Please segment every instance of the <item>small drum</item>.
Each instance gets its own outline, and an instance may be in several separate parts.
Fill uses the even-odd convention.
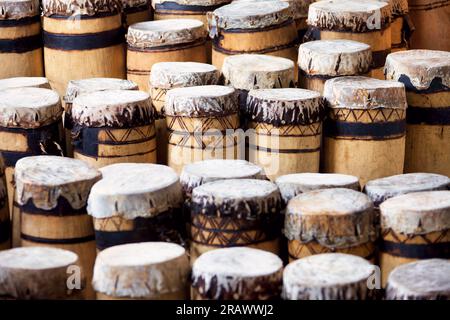
[[[405,151],[405,138],[406,98],[403,84],[393,81],[385,81],[363,77],[341,77],[328,80],[325,84],[324,95],[328,103],[328,117],[324,124],[324,172],[349,174],[359,176],[362,186],[369,180],[403,173],[403,166]]]
[[[131,25],[139,22],[150,21],[152,17],[152,8],[150,4],[151,0],[122,0],[122,5],[123,13],[126,23],[127,27]]]
[[[359,256],[371,261],[375,260],[375,246],[374,242],[377,238],[377,231],[375,223],[375,215],[372,203],[368,197],[362,193],[350,189],[340,188],[331,188],[306,192],[291,199],[287,205],[284,233],[289,241],[288,248],[291,261],[320,253],[339,252]]]
[[[132,90],[106,90],[81,95],[73,100],[71,112],[72,136],[74,151],[74,158],[86,161],[99,168],[110,164],[127,162],[142,163],[156,163],[156,149],[155,112],[152,106],[149,94],[142,91]]]
[[[336,253],[326,253],[307,257],[293,262],[286,266],[283,275],[283,298],[287,300],[373,300],[377,295],[376,291],[369,288],[368,284],[375,271],[375,267],[366,260],[356,256],[348,254]]]
[[[15,78],[10,78],[0,79],[0,90],[15,88],[31,87],[51,89],[50,85],[47,78],[41,77],[13,77]]]
[[[402,82],[405,86],[408,105],[407,114],[407,130],[406,141],[405,172],[429,172],[442,174],[450,176],[450,52],[425,50],[410,50],[389,55],[386,64],[386,78]]]
[[[299,81],[299,87],[323,93],[325,81],[329,79],[341,76],[369,75],[372,61],[372,53],[369,45],[359,42],[348,40],[319,40],[304,43],[300,45],[298,59],[299,73],[298,77]]]
[[[87,211],[93,218],[97,248],[99,251],[116,245],[149,241],[162,241],[184,243],[184,226],[181,211],[183,200],[182,190],[178,176],[172,169],[166,166],[151,164],[123,163],[106,166],[101,169],[103,178],[93,186],[88,201]]]
[[[393,270],[389,276],[386,292],[386,300],[450,300],[450,261],[441,259],[429,259],[416,262],[409,263],[398,267]]]
[[[270,300],[279,299],[281,294],[282,284],[283,264],[280,258],[272,253],[261,250],[249,248],[224,248],[205,253],[199,257],[193,265],[192,276],[192,300]]]
[[[384,286],[389,275],[394,268],[402,264],[418,260],[435,258],[450,259],[450,191],[430,191],[426,192],[416,192],[398,196],[388,199],[380,205],[381,221],[381,231],[382,241],[380,245],[380,265],[382,273],[382,281]]]
[[[29,247],[25,248],[17,248],[4,251],[0,251],[0,287],[0,296],[10,299],[22,300],[27,299],[39,299],[44,300],[76,298],[81,291],[84,280],[79,272],[78,261],[78,256],[74,253],[66,250],[43,247]],[[68,288],[68,283],[72,284],[76,287],[79,280],[80,288]],[[80,279],[76,279],[71,283],[70,278],[80,276]]]
[[[97,300],[127,300],[132,299],[155,300],[186,300],[188,296],[188,281],[190,270],[188,258],[184,248],[174,243],[154,242],[139,243],[114,246],[99,253],[95,263],[93,285],[97,293]]]

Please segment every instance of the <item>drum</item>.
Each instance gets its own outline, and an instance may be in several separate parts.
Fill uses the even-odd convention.
[[[188,281],[190,270],[188,259],[184,248],[174,243],[154,242],[145,242],[141,243],[127,244],[112,247],[99,253],[95,263],[93,285],[97,293],[97,300],[127,300],[132,299],[155,300],[186,300],[188,296]]]
[[[125,19],[125,23],[127,27],[133,24],[141,22],[148,21],[152,20],[152,8],[150,4],[150,0],[122,0],[122,6],[123,14]]]
[[[298,77],[299,81],[298,87],[323,93],[325,81],[329,79],[341,76],[346,76],[369,75],[372,61],[372,53],[369,45],[359,42],[348,40],[318,40],[304,43],[300,45],[298,59],[299,73]]]
[[[86,292],[86,298],[94,299],[94,293],[90,284],[92,277],[92,271],[96,254],[94,234],[92,221],[86,211],[87,200],[92,186],[95,182],[101,179],[101,173],[90,165],[82,161],[64,157],[48,156],[43,155],[23,158],[17,162],[15,170],[15,183],[16,187],[15,200],[15,206],[20,211],[21,225],[21,243],[22,247],[33,246],[48,246],[72,251],[78,255],[80,264],[83,269],[87,281]]]
[[[8,203],[7,191],[6,187],[6,183],[3,158],[0,155],[0,250],[10,249],[11,245],[11,227],[9,210]]]
[[[305,34],[306,34],[308,27],[307,23],[308,11],[309,5],[316,0],[281,0],[289,3],[293,12],[293,17],[296,25],[298,36],[299,42],[301,43]]]
[[[400,265],[418,260],[435,258],[450,259],[449,245],[450,241],[450,191],[428,191],[424,192],[417,192],[401,195],[388,199],[380,205],[381,221],[381,232],[382,240],[380,246],[380,264],[382,275],[383,287],[385,285],[389,275],[394,268]]]
[[[350,189],[340,188],[333,188],[310,191],[299,195],[289,201],[286,212],[284,233],[289,241],[288,245],[290,261],[321,253],[335,252],[356,255],[371,261],[375,259],[375,241],[378,235],[375,223],[375,215],[372,203],[368,197],[362,193]]]
[[[0,79],[17,76],[23,76],[38,77],[44,75],[41,28],[39,0],[0,0]]]
[[[170,168],[166,166],[153,164],[121,163],[100,168],[103,178],[93,186],[88,201],[87,211],[93,218],[97,248],[99,251],[116,245],[150,241],[162,241],[184,243],[184,226],[181,211],[183,200],[182,190],[178,175]]]
[[[391,51],[391,27],[390,23],[391,15],[391,4],[382,1],[372,0],[359,1],[361,0],[346,0],[340,1],[327,0],[314,3],[310,5],[308,15],[308,23],[310,28],[306,36],[306,40],[327,40],[342,39],[358,41],[370,45],[372,52],[372,66],[371,77],[379,79],[384,79],[383,68],[385,63],[386,57]]]
[[[144,22],[138,23],[130,26],[127,35],[127,78],[137,83],[140,89],[149,93],[149,78],[152,67],[155,63],[162,62],[180,62],[184,61],[206,63],[206,33],[202,22],[192,19],[167,19],[169,20]]]
[[[450,300],[450,261],[441,259],[429,259],[410,263],[400,266],[394,269],[389,276],[386,292],[386,300]]]
[[[403,173],[403,167],[405,151],[405,136],[406,98],[403,84],[393,81],[385,81],[363,77],[341,77],[328,80],[325,84],[324,95],[328,103],[328,117],[324,124],[324,172],[350,174],[360,177],[361,185],[365,185],[367,181],[379,178]]]
[[[431,172],[450,176],[450,52],[425,50],[410,50],[389,55],[386,64],[386,78],[402,82],[405,86],[408,105],[406,122],[407,120],[406,150],[405,161],[405,172]]]
[[[209,34],[213,41],[212,48],[212,62],[218,69],[222,68],[223,62],[226,57],[232,55],[248,53],[273,55],[290,59],[294,62],[297,60],[297,54],[296,45],[298,41],[295,23],[292,17],[292,13],[288,3],[281,1],[260,1],[262,2],[237,1],[219,8],[208,14]]]
[[[283,275],[283,298],[287,300],[373,300],[377,295],[374,290],[369,289],[368,285],[370,278],[375,271],[375,267],[366,260],[353,255],[338,253],[324,253],[311,256],[295,261],[286,266]]]
[[[72,138],[75,158],[86,161],[99,168],[110,164],[127,162],[144,163],[156,163],[156,155],[155,112],[151,104],[150,95],[142,91],[132,90],[104,90],[81,95],[73,100],[71,112]]]
[[[252,131],[249,138],[248,153],[249,161],[263,167],[269,179],[273,180],[282,175],[300,172],[319,172],[322,125],[322,120],[325,114],[325,102],[318,92],[301,89],[262,89],[249,91],[246,108],[244,112],[248,128]]]
[[[408,0],[381,0],[386,2],[390,2],[392,11],[391,14],[391,42],[392,52],[403,51],[407,50],[409,45],[409,40],[415,29],[414,25],[408,13],[409,12],[408,5]]]
[[[184,165],[202,160],[213,159],[237,159],[240,148],[240,140],[235,130],[239,128],[238,103],[237,94],[232,87],[208,85],[184,88],[171,89],[167,94],[165,104],[166,121],[168,133],[168,165],[180,173]]]
[[[153,65],[151,70],[149,86],[153,105],[155,107],[158,114],[157,120],[155,121],[156,125],[158,145],[158,163],[163,164],[167,164],[167,160],[168,138],[164,107],[167,91],[176,88],[218,84],[220,76],[219,71],[213,66],[208,64],[192,62],[161,62]]]
[[[66,250],[43,247],[27,247],[25,248],[17,248],[4,251],[0,251],[0,277],[3,281],[0,282],[0,296],[9,299],[23,300],[26,299],[37,299],[44,300],[77,298],[83,287],[69,289],[68,284],[74,275],[78,275],[77,270],[78,256],[74,253]],[[77,286],[76,279],[73,284]]]
[[[15,78],[10,78],[0,79],[0,90],[7,89],[16,88],[31,87],[51,89],[50,85],[47,78],[41,77],[13,77]]]
[[[193,265],[192,274],[192,300],[272,300],[280,298],[282,283],[283,264],[280,258],[272,253],[261,250],[249,248],[239,248],[228,248],[218,249],[204,254],[197,259]]]
[[[66,86],[70,80],[97,77],[125,78],[124,32],[121,19],[121,0],[106,1],[78,0],[42,0],[43,14],[45,73],[52,87],[63,97],[66,92]]]
[[[271,182],[258,179],[228,179],[207,183],[197,187],[192,191],[191,208],[191,262],[195,261],[202,253],[220,248],[241,246],[252,247],[279,254],[280,250],[280,239],[282,223],[282,200],[277,186]]]

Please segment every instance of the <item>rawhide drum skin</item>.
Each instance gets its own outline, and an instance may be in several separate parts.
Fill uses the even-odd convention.
[[[242,148],[239,137],[235,130],[239,128],[238,100],[236,91],[232,87],[212,85],[200,86],[172,89],[166,94],[165,109],[166,121],[168,133],[168,165],[178,173],[180,173],[184,165],[198,161],[210,159],[237,159]]]
[[[288,245],[290,261],[321,253],[339,252],[359,256],[371,261],[375,259],[375,241],[377,237],[377,231],[375,223],[375,215],[372,202],[365,194],[350,189],[340,188],[332,188],[328,189],[316,190],[300,194],[290,200],[286,210],[284,233],[289,241]]]
[[[122,8],[124,17],[126,22],[126,27],[139,22],[150,21],[152,17],[152,13],[151,0],[122,0]]]
[[[149,85],[153,105],[156,109],[157,113],[156,125],[158,145],[158,163],[163,164],[167,164],[168,137],[164,106],[167,92],[172,89],[177,88],[198,86],[207,85],[218,85],[221,73],[212,65],[203,63],[191,62],[160,62],[153,65],[151,71]]]
[[[4,78],[22,76],[38,77],[44,75],[43,56],[39,0],[0,0],[0,79]]]
[[[325,81],[324,96],[327,101],[328,113],[324,125],[324,172],[349,174],[358,176],[362,186],[369,180],[403,173],[405,149],[406,117],[406,100],[404,84],[394,81],[387,81],[364,77],[340,77]]]
[[[149,92],[149,78],[152,67],[155,63],[162,62],[184,62],[182,61],[207,63],[205,42],[206,44],[206,33],[202,22],[192,19],[169,19],[168,20],[141,22],[130,26],[127,35],[127,79],[136,82],[141,90]]]
[[[125,41],[121,15],[122,5],[121,0],[42,0],[43,17],[45,74],[53,88],[63,97],[66,92],[66,86],[70,80],[97,77],[125,78],[125,58],[124,45]]]
[[[191,205],[191,262],[205,252],[220,248],[241,246],[252,247],[279,254],[280,250],[280,240],[282,224],[282,198],[276,185],[268,181],[257,179],[228,179],[207,183],[195,188],[192,192]]]
[[[246,107],[243,113],[247,123],[247,128],[253,131],[249,135],[248,153],[249,161],[263,167],[268,178],[272,180],[282,175],[301,172],[319,172],[322,125],[322,121],[325,114],[325,103],[319,92],[302,89],[288,88],[286,89],[269,89],[251,90],[248,95]]]
[[[84,271],[87,282],[86,298],[93,298],[94,296],[90,282],[92,278],[92,271],[96,254],[94,232],[92,221],[86,210],[87,201],[92,185],[101,179],[101,172],[85,162],[65,157],[49,156],[41,156],[25,157],[18,161],[14,172],[16,189],[14,206],[19,210],[21,219],[20,228],[21,246],[48,246],[72,251],[78,255],[80,264]]]
[[[120,245],[109,248],[99,253],[96,260],[94,270],[93,286],[97,293],[97,300],[128,300],[132,299],[147,300],[188,300],[188,284],[190,269],[188,257],[183,247],[174,243],[158,242],[142,242],[138,243]]]
[[[298,40],[296,27],[292,16],[292,12],[288,3],[281,1],[260,1],[256,2],[248,1],[237,1],[208,13],[209,34],[213,41],[212,48],[212,62],[218,69],[222,69],[223,61],[227,56],[239,54],[265,54],[287,58],[295,62],[297,59],[297,54],[296,45]]]
[[[74,253],[66,250],[44,247],[24,247],[0,251],[0,297],[7,299],[22,300],[47,300],[79,298],[85,279],[81,279],[79,289],[68,289],[68,283],[72,283],[70,279],[74,274],[73,270],[77,270],[78,256]]]
[[[160,241],[184,243],[184,226],[181,211],[183,200],[182,190],[178,175],[170,168],[166,166],[153,164],[122,163],[107,166],[100,169],[103,178],[94,185],[89,196],[87,211],[93,218],[97,247],[99,251],[116,245],[149,241]]]
[[[409,45],[409,41],[411,36],[415,30],[414,24],[409,15],[408,0],[382,0],[382,1],[390,3],[391,7],[391,42],[392,52],[403,51],[407,50]]]
[[[298,79],[298,87],[316,91],[323,93],[324,84],[326,80],[341,76],[347,76],[368,75],[371,67],[372,59],[372,53],[369,45],[360,42],[338,39],[340,40],[322,40],[312,41],[301,44],[299,48],[298,61],[299,72]]]
[[[367,287],[371,277],[375,271],[375,266],[363,258],[348,254],[336,253],[324,253],[299,259],[287,265],[283,274],[283,299],[290,300],[373,300],[377,295],[374,290]]]
[[[0,250],[10,249],[11,245],[11,225],[9,207],[6,184],[5,171],[3,158],[0,155]]]
[[[155,112],[152,106],[149,94],[142,91],[132,90],[105,90],[80,95],[73,100],[71,109],[72,141],[74,152],[74,158],[86,161],[99,168],[110,164],[127,162],[142,163],[156,163],[156,145]]]
[[[381,223],[380,266],[381,267],[383,287],[385,285],[389,275],[392,270],[399,265],[418,260],[437,258],[450,259],[450,191],[426,191],[424,192],[417,192],[396,196],[385,201],[380,205]]]
[[[50,85],[47,78],[41,77],[12,77],[14,78],[10,78],[0,79],[0,90],[6,89],[30,87],[41,88],[51,89]]]
[[[426,50],[412,50],[404,52],[399,52],[389,55],[386,62],[385,73],[387,79],[399,81],[405,85],[408,106],[406,119],[407,123],[405,166],[405,172],[427,172],[443,174],[450,177],[450,52]]]
[[[305,38],[308,40],[328,40],[341,39],[352,40],[368,44],[371,48],[372,52],[372,69],[370,73],[371,77],[379,79],[384,79],[383,72],[386,56],[391,52],[391,27],[390,23],[391,15],[391,4],[382,1],[370,0],[342,0],[338,1],[330,0],[326,0],[312,3],[309,8],[308,17],[308,24],[310,27]]]
[[[194,262],[192,272],[192,300],[272,300],[280,298],[282,283],[283,264],[280,258],[275,254],[265,251],[257,249],[242,247],[244,248],[225,248],[212,251],[203,254]]]
[[[386,300],[450,300],[450,261],[442,259],[427,259],[402,265],[394,269],[389,276],[386,291]]]

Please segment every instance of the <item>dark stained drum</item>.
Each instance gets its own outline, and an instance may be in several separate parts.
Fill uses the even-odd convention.
[[[47,78],[41,77],[13,77],[15,78],[10,78],[0,79],[0,90],[14,88],[32,87],[41,88],[51,89],[50,85]]]
[[[125,18],[126,26],[129,26],[135,23],[141,22],[148,21],[152,20],[152,8],[150,4],[151,0],[122,0],[122,7],[124,18]]]
[[[5,175],[5,171],[3,159],[0,155],[0,250],[10,249],[11,245],[11,225],[7,192]]]

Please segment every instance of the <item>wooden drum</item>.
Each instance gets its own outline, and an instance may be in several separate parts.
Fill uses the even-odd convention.
[[[288,246],[289,250],[290,261],[321,253],[339,252],[359,256],[371,261],[375,259],[375,241],[378,237],[375,222],[375,215],[372,203],[368,197],[362,193],[350,189],[340,188],[331,188],[306,192],[295,197],[290,200],[287,207],[284,232],[289,242]]]
[[[380,264],[382,275],[383,287],[385,285],[389,275],[394,268],[400,265],[418,260],[435,258],[450,259],[450,191],[428,191],[424,192],[416,192],[398,196],[388,199],[380,205],[381,221],[381,231],[382,241],[380,245]]]
[[[328,80],[325,84],[324,95],[328,103],[328,116],[324,124],[324,172],[351,174],[359,177],[362,186],[369,180],[402,173],[405,153],[405,138],[406,98],[403,84],[393,81],[385,81],[363,77],[341,77]]]
[[[429,172],[442,174],[450,176],[450,52],[425,50],[410,50],[389,55],[386,64],[386,78],[402,82],[405,86],[408,105],[407,114],[406,154],[405,159],[405,172]]]
[[[13,77],[15,78],[10,78],[0,79],[0,90],[15,88],[31,87],[51,89],[50,85],[47,78],[41,77]]]
[[[152,0],[152,5],[154,9],[154,20],[173,19],[181,19],[186,18],[199,20],[207,27],[207,18],[206,16],[207,12],[213,11],[218,8],[226,4],[228,4],[233,0]]]
[[[16,76],[44,76],[40,13],[39,0],[0,0],[0,79]]]
[[[122,6],[123,14],[125,19],[125,23],[127,27],[133,24],[141,22],[148,21],[152,20],[152,8],[150,4],[151,0],[122,0]]]
[[[408,13],[409,12],[408,5],[408,0],[381,0],[385,2],[390,2],[392,11],[391,12],[391,40],[392,52],[403,51],[407,50],[409,46],[409,40],[415,29],[414,25]]]
[[[186,300],[188,296],[188,281],[190,270],[188,258],[184,248],[174,243],[154,242],[142,242],[144,243],[128,244],[112,247],[99,253],[95,263],[93,285],[97,293],[97,300],[128,300],[132,299],[151,300]]]
[[[316,0],[281,0],[289,3],[293,12],[293,17],[295,22],[298,35],[299,42],[301,43],[305,34],[306,34],[308,27],[307,23],[308,11],[309,5]]]
[[[97,77],[106,77],[125,78],[124,32],[121,19],[121,0],[100,1],[88,0],[42,0],[43,14],[45,73],[53,88],[62,96],[66,93],[66,86],[70,80]]]
[[[192,276],[192,300],[271,300],[280,299],[282,284],[283,263],[279,257],[272,253],[261,250],[249,248],[224,248],[205,253],[199,257],[193,265]]]
[[[5,182],[6,181],[4,167],[3,159],[0,155],[0,250],[10,249],[11,245],[11,230],[10,215],[9,211],[8,202],[7,190]]]

